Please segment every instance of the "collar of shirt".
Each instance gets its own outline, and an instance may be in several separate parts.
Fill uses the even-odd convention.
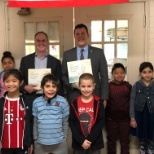
[[[48,55],[46,52],[46,56],[44,58],[40,58],[37,56],[37,52],[35,55],[35,67],[36,69],[47,68],[47,59]],[[40,90],[35,93],[37,94],[42,94],[43,92],[44,91]]]
[[[40,68],[47,68],[47,58],[48,54],[46,52],[46,56],[43,58],[39,58],[36,52],[35,57],[35,68],[39,69]]]
[[[39,54],[35,53],[35,57],[37,57],[39,59],[44,60],[42,59],[47,58],[48,54],[47,52],[46,55],[42,58],[38,57],[38,55]]]
[[[83,48],[81,48],[77,47],[77,60],[80,60],[81,50],[82,49],[84,49],[83,56],[84,54],[84,59],[88,59],[88,45]]]

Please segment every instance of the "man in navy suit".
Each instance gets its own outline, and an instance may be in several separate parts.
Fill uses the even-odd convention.
[[[37,96],[41,95],[43,92],[39,90],[36,89],[34,85],[29,85],[28,82],[28,69],[33,68],[38,68],[36,69],[45,68],[51,68],[51,70],[52,74],[58,78],[61,82],[61,64],[60,60],[59,60],[52,56],[48,53],[49,43],[48,37],[46,33],[42,31],[35,33],[35,53],[33,53],[22,58],[21,60],[20,67],[20,71],[22,72],[24,80],[24,84],[23,89],[29,94],[34,94]],[[62,95],[63,93],[63,91],[62,86],[61,86],[58,93]]]
[[[82,58],[87,59],[91,59],[92,72],[96,83],[96,88],[95,86],[94,94],[98,95],[100,98],[104,100],[104,106],[106,106],[106,101],[108,98],[108,78],[107,63],[104,54],[103,50],[89,45],[88,44],[89,35],[87,26],[83,24],[79,24],[75,26],[74,33],[75,40],[77,47],[76,47],[64,52],[63,56],[62,67],[62,78],[63,82],[67,89],[67,94],[69,102],[70,102],[80,94],[80,92],[78,88],[78,83],[76,83],[70,84],[69,81],[68,75],[67,62],[79,60]],[[81,50],[84,50],[82,56]]]

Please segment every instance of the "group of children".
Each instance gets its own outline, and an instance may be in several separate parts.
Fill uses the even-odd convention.
[[[138,137],[140,142],[140,154],[154,154],[154,91],[153,68],[152,64],[149,62],[143,62],[139,68],[141,79],[131,86],[128,82],[124,81],[126,72],[124,66],[120,63],[114,64],[112,71],[113,81],[109,82],[109,99],[106,107],[104,110],[103,101],[97,96],[93,95],[93,91],[95,87],[95,82],[92,74],[86,73],[82,74],[79,79],[79,87],[81,95],[74,99],[69,105],[63,96],[56,95],[59,87],[59,81],[57,78],[50,74],[44,76],[41,82],[41,87],[44,93],[44,94],[33,101],[30,98],[20,91],[20,87],[23,82],[22,76],[19,70],[14,69],[14,59],[6,57],[1,59],[4,70],[1,74],[1,86],[5,86],[4,91],[1,91],[2,97],[0,100],[0,134],[1,154],[31,154],[34,149],[35,154],[68,154],[67,146],[68,124],[72,132],[72,142],[73,154],[101,154],[101,148],[103,148],[103,142],[102,131],[105,122],[107,133],[107,148],[108,154],[116,154],[116,142],[119,137],[121,148],[121,154],[129,154],[129,137],[130,133]],[[5,64],[9,64],[7,68]]]

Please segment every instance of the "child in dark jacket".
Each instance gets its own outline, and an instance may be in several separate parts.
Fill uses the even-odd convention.
[[[19,91],[19,87],[21,86],[23,82],[21,73],[16,69],[10,69],[5,72],[4,77],[4,85],[7,92],[5,94],[0,100],[0,135],[1,153],[4,154],[24,154],[26,153],[31,154],[32,150],[30,147],[31,147],[32,141],[32,130],[33,126],[32,107],[32,101],[25,95]]]
[[[124,66],[120,63],[115,63],[112,69],[112,73],[114,80],[109,83],[109,99],[107,103],[106,112],[106,119],[107,139],[107,150],[108,154],[116,154],[116,142],[119,136],[121,147],[121,154],[129,154],[129,135],[130,127],[129,108],[129,102],[130,98],[131,86],[128,82],[124,81],[126,71],[125,70]]]
[[[72,133],[72,142],[73,154],[99,154],[101,153],[101,149],[104,146],[103,139],[102,131],[104,122],[104,110],[103,101],[99,97],[92,94],[95,87],[94,79],[92,75],[88,73],[85,73],[80,76],[79,81],[79,86],[81,94],[81,95],[74,99],[74,100],[71,104],[70,110],[69,123]]]

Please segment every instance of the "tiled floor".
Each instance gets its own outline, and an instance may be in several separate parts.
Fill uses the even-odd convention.
[[[131,140],[130,145],[130,154],[139,154],[138,145],[138,141],[136,137],[132,137],[131,135],[130,140]],[[68,143],[68,147],[69,153],[67,154],[72,154],[71,141],[71,131],[69,132]],[[107,154],[106,145],[106,134],[104,130],[103,132],[105,145],[106,146],[102,149],[101,154]],[[120,145],[118,141],[117,144],[117,154],[120,154]]]

